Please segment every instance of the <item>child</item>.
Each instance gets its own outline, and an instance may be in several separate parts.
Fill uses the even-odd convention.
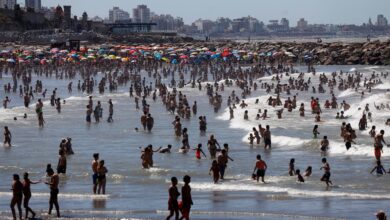
[[[253,145],[254,140],[255,138],[253,134],[251,132],[248,139],[251,146],[252,145]]]
[[[310,166],[309,165],[305,171],[304,176],[307,177],[311,176],[312,172],[312,167]]]
[[[322,158],[322,162],[323,166],[319,169],[321,170],[324,169],[324,174],[320,180],[325,182],[327,186],[332,185],[333,185],[331,180],[330,179],[331,174],[330,171],[330,167],[329,162],[328,164],[326,158]]]
[[[169,220],[175,213],[175,219],[178,220],[179,218],[179,207],[178,202],[177,200],[180,195],[179,191],[178,193],[177,185],[178,181],[176,177],[172,177],[171,180],[172,185],[171,186],[169,189],[169,196],[168,205],[168,209],[170,212],[169,216],[165,219]]]
[[[305,181],[301,174],[300,175],[300,171],[298,168],[295,172],[298,178],[298,182],[303,182],[301,183],[305,182]]]
[[[386,172],[383,166],[381,165],[381,161],[379,160],[378,159],[377,164],[370,173],[372,174],[375,170],[376,172],[376,174],[381,176],[382,175],[386,174]]]
[[[203,144],[199,143],[196,149],[193,149],[197,152],[196,153],[195,155],[197,159],[201,159],[201,152],[203,154],[206,159],[206,156],[202,149],[202,145]]]
[[[219,179],[219,174],[220,172],[218,164],[216,160],[215,159],[212,163],[212,165],[209,171],[209,174],[210,176],[212,171],[213,173],[213,179],[215,184],[217,184]]]
[[[295,160],[293,157],[290,161],[289,166],[289,174],[290,176],[294,176],[295,175],[295,171],[294,164]]]

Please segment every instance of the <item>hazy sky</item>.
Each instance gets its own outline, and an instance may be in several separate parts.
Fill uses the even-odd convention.
[[[114,6],[118,6],[124,10],[129,12],[132,17],[132,8],[139,4],[145,4],[154,12],[158,14],[170,14],[174,16],[182,17],[186,23],[190,23],[199,18],[210,19],[215,19],[219,17],[225,17],[234,18],[251,15],[266,23],[272,19],[278,19],[285,17],[290,20],[290,24],[294,26],[299,18],[303,17],[311,23],[355,24],[360,24],[367,21],[370,16],[375,22],[377,14],[384,14],[390,21],[390,0],[42,0],[42,6],[72,5],[72,14],[81,16],[82,12],[86,11],[90,17],[97,15],[103,18],[108,17],[108,10]],[[20,2],[25,0],[17,0]]]

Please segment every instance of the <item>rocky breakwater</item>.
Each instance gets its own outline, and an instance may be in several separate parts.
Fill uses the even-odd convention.
[[[350,65],[354,64],[369,65],[390,65],[390,41],[383,42],[377,41],[371,41],[373,42],[359,43],[343,43],[339,42],[329,43],[279,43],[267,45],[268,44],[263,44],[257,45],[259,49],[271,50],[275,48],[280,51],[285,51],[292,54],[297,57],[300,61],[314,63],[312,64],[331,65]]]
[[[390,65],[390,40],[386,41],[374,41],[362,43],[345,43],[341,42],[323,43],[305,42],[307,43],[287,42],[266,42],[246,43],[224,42],[203,43],[204,46],[213,47],[223,47],[234,48],[238,50],[254,51],[265,56],[272,56],[272,54],[276,54],[281,59],[295,63],[308,63],[320,65],[351,65],[355,64],[366,65]]]

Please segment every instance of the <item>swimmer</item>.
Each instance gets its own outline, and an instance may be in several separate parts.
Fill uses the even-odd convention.
[[[172,145],[169,144],[166,148],[162,148],[159,152],[160,153],[171,153],[171,151]]]
[[[305,181],[301,174],[300,175],[300,171],[298,168],[295,172],[297,176],[297,181],[300,182],[305,182]]]
[[[312,172],[312,167],[310,166],[309,165],[305,171],[304,176],[307,177],[311,176]]]

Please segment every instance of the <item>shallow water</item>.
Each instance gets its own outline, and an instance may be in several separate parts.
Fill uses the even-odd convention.
[[[390,180],[388,176],[379,177],[368,174],[374,166],[373,147],[367,131],[358,131],[357,125],[362,112],[357,109],[369,102],[374,121],[368,125],[377,125],[377,131],[385,128],[385,140],[390,143],[388,136],[390,129],[383,124],[389,115],[389,110],[381,112],[374,109],[373,103],[390,103],[389,80],[376,87],[361,100],[360,94],[349,90],[341,92],[335,90],[338,101],[345,100],[352,106],[345,114],[352,116],[345,121],[351,123],[358,135],[356,147],[346,151],[343,141],[339,137],[339,128],[342,121],[334,119],[337,110],[323,110],[322,118],[325,122],[319,124],[320,136],[327,135],[330,140],[330,153],[328,157],[332,170],[332,179],[335,186],[327,189],[319,180],[323,173],[318,169],[322,166],[318,143],[320,139],[314,140],[312,136],[314,117],[308,110],[311,93],[299,92],[298,103],[305,102],[306,118],[300,118],[297,109],[291,113],[284,111],[282,120],[276,119],[275,110],[264,101],[270,96],[260,89],[247,99],[250,121],[243,120],[243,109],[235,109],[235,118],[229,122],[229,110],[225,109],[228,96],[234,88],[225,87],[223,108],[216,114],[208,103],[206,91],[187,87],[180,90],[187,96],[189,103],[198,102],[198,115],[206,115],[208,122],[207,134],[203,136],[199,134],[197,117],[182,121],[183,127],[188,127],[191,147],[201,142],[205,145],[210,134],[215,134],[220,143],[229,143],[230,149],[229,155],[236,160],[229,163],[225,181],[214,185],[208,172],[211,163],[209,159],[196,160],[193,152],[182,154],[177,152],[182,140],[175,138],[171,123],[174,118],[162,105],[159,97],[155,103],[150,97],[148,101],[155,123],[152,133],[135,132],[134,127],[141,127],[140,122],[141,111],[135,109],[134,101],[128,97],[128,87],[123,87],[116,93],[94,94],[94,102],[102,101],[105,120],[108,112],[107,100],[111,98],[114,104],[114,123],[110,124],[104,121],[98,124],[85,125],[85,114],[87,95],[74,90],[72,94],[67,93],[67,81],[41,78],[49,95],[56,86],[59,90],[58,96],[67,100],[60,114],[46,101],[43,111],[46,122],[45,129],[38,128],[33,105],[28,109],[22,107],[22,100],[17,95],[7,94],[11,99],[11,109],[0,109],[0,127],[9,126],[13,136],[13,148],[0,147],[0,216],[10,216],[9,203],[11,197],[10,188],[13,173],[29,172],[32,180],[44,180],[46,164],[51,162],[54,168],[57,161],[58,146],[61,138],[72,137],[73,148],[75,155],[68,157],[67,176],[61,177],[60,190],[60,206],[66,218],[129,218],[162,219],[166,216],[168,189],[171,176],[177,176],[180,180],[186,173],[192,177],[192,191],[194,203],[192,215],[194,219],[289,219],[372,219],[379,208],[389,212]],[[91,163],[94,152],[100,152],[100,158],[105,160],[108,171],[107,196],[92,195]],[[247,138],[251,128],[259,124],[271,126],[273,150],[264,150],[263,145],[250,147]],[[173,144],[173,153],[164,155],[154,153],[155,168],[148,170],[141,169],[139,147],[151,144],[155,147]],[[33,194],[30,204],[33,209],[45,212],[48,207],[49,190],[44,183],[31,186]],[[267,184],[259,184],[250,180],[256,154],[261,154],[269,167],[266,174]],[[296,177],[288,177],[288,164],[291,157],[296,159],[295,167],[303,170],[311,164],[314,174],[303,184],[296,183]],[[348,71],[353,68],[369,75],[374,71],[389,71],[390,68],[367,66],[318,66],[316,72]],[[253,120],[259,108],[268,110],[271,118],[259,121]],[[386,147],[383,154],[383,166],[389,168],[390,149]],[[325,99],[330,99],[329,93],[317,94],[323,104]],[[0,88],[11,79],[5,76],[0,81]],[[27,120],[20,117],[25,113],[29,114]],[[319,80],[310,74],[313,83]],[[272,77],[264,77],[262,81],[269,81]],[[6,95],[1,89],[1,100]],[[254,105],[256,99],[260,99],[260,104]],[[283,100],[288,95],[282,94]]]

